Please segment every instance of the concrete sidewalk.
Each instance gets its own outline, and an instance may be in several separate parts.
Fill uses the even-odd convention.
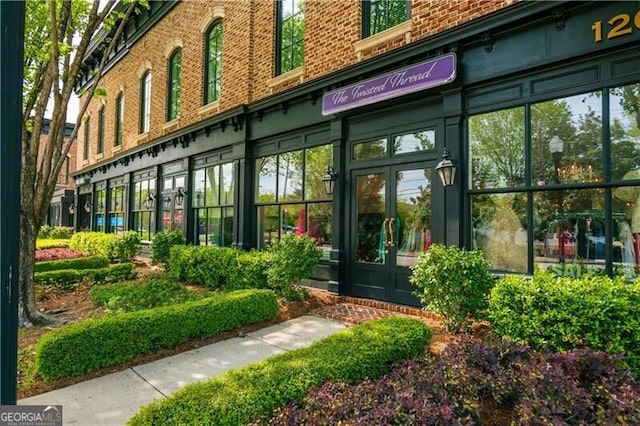
[[[18,401],[18,405],[63,405],[63,424],[68,425],[92,426],[101,425],[124,425],[143,406],[158,398],[166,397],[187,384],[208,379],[231,369],[259,361],[279,353],[308,346],[314,342],[345,328],[344,324],[333,320],[310,316],[305,316],[249,333],[245,336],[229,339],[149,363],[132,367],[126,370]]]

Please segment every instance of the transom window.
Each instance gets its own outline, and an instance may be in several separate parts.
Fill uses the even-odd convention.
[[[222,72],[222,54],[223,32],[223,26],[222,21],[215,21],[207,32],[205,38],[205,77],[204,104],[206,105],[219,99],[221,86]]]
[[[410,0],[362,0],[362,38],[365,38],[395,26],[403,22],[407,21],[410,17],[411,4]]]
[[[279,0],[277,3],[277,15],[276,66],[276,75],[283,74],[303,65],[304,53],[304,4],[303,0]]]
[[[427,129],[423,130],[417,130],[413,132],[404,134],[393,135],[389,138],[385,137],[353,143],[351,155],[352,160],[367,160],[388,157],[390,152],[392,156],[403,154],[409,154],[424,151],[433,150],[435,147],[435,141],[436,133],[435,129]]]
[[[260,158],[256,159],[256,189],[255,200],[257,207],[258,248],[264,248],[288,233],[307,234],[316,240],[328,259],[331,246],[332,196],[326,194],[322,181],[327,165],[333,164],[331,145],[324,145]]]
[[[472,218],[471,238],[473,247],[481,249],[495,270],[529,273],[536,267],[552,270],[560,275],[579,276],[586,274],[615,274],[634,279],[640,271],[640,124],[637,106],[640,99],[640,84],[632,84],[603,91],[594,91],[475,115],[469,118],[469,189]]]
[[[182,54],[182,48],[177,48],[170,57],[168,66],[169,70],[168,106],[167,121],[174,120],[180,116],[181,102],[182,64],[181,60]]]
[[[151,101],[151,71],[147,70],[143,75],[141,79],[140,92],[140,127],[139,129],[140,133],[145,133],[149,131],[150,127]]]

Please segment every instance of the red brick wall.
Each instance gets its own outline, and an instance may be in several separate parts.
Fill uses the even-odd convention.
[[[88,111],[91,117],[91,147],[88,161],[79,160],[79,168],[102,161],[116,154],[239,105],[255,101],[299,84],[299,79],[271,88],[269,83],[274,76],[275,8],[273,0],[189,0],[180,3],[134,45],[129,53],[103,77],[99,85],[108,91],[106,98],[93,100]],[[305,82],[357,63],[357,59],[353,44],[360,40],[361,28],[360,0],[305,0]],[[413,0],[411,15],[413,30],[411,34],[412,41],[428,37],[502,8],[517,0]],[[215,7],[224,7],[223,34],[223,76],[219,108],[198,114],[203,99],[204,42],[201,28],[208,14]],[[183,47],[181,115],[176,127],[165,129],[167,104],[167,60],[165,49],[175,37],[181,39]],[[151,123],[148,138],[140,139],[138,130],[140,84],[138,72],[144,61],[149,61],[152,71],[152,102]],[[115,98],[122,88],[125,95],[125,116],[122,148],[113,151],[115,132]],[[103,156],[96,157],[98,127],[97,114],[102,101],[106,106],[105,150]],[[374,57],[405,44],[403,36],[363,53],[363,59]],[[79,131],[78,158],[83,159],[84,128]],[[250,35],[251,27],[255,36]]]

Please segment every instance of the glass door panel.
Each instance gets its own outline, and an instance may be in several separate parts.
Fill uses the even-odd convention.
[[[418,169],[396,171],[395,176],[396,181],[395,208],[395,224],[390,228],[395,232],[396,260],[396,266],[409,267],[415,265],[419,255],[429,249],[432,240],[431,233],[431,217],[432,213],[431,206],[431,168],[422,168]]]
[[[385,213],[386,205],[385,193],[386,189],[386,180],[384,172],[356,176],[355,210],[356,214],[355,233],[355,260],[359,263],[372,263],[385,264],[388,244],[388,220]]]

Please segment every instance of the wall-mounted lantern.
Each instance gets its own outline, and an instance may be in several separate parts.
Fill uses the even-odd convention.
[[[75,206],[73,202],[69,205],[68,211],[70,215],[74,215],[75,213]]]
[[[326,174],[322,177],[322,181],[325,191],[327,195],[333,195],[335,188],[336,181],[339,175],[333,170],[335,169],[331,166],[327,166],[326,170]]]
[[[154,205],[154,201],[155,197],[150,191],[149,193],[143,202],[146,209],[150,210],[152,209]]]
[[[90,213],[91,211],[91,205],[89,201],[87,200],[84,205],[84,209],[86,213]]]
[[[437,165],[436,168],[442,182],[443,186],[452,186],[454,183],[456,171],[456,167],[450,158],[448,148],[444,148],[442,159]]]
[[[176,195],[175,198],[176,205],[181,206],[182,206],[187,192],[182,188],[184,187],[179,187]]]

